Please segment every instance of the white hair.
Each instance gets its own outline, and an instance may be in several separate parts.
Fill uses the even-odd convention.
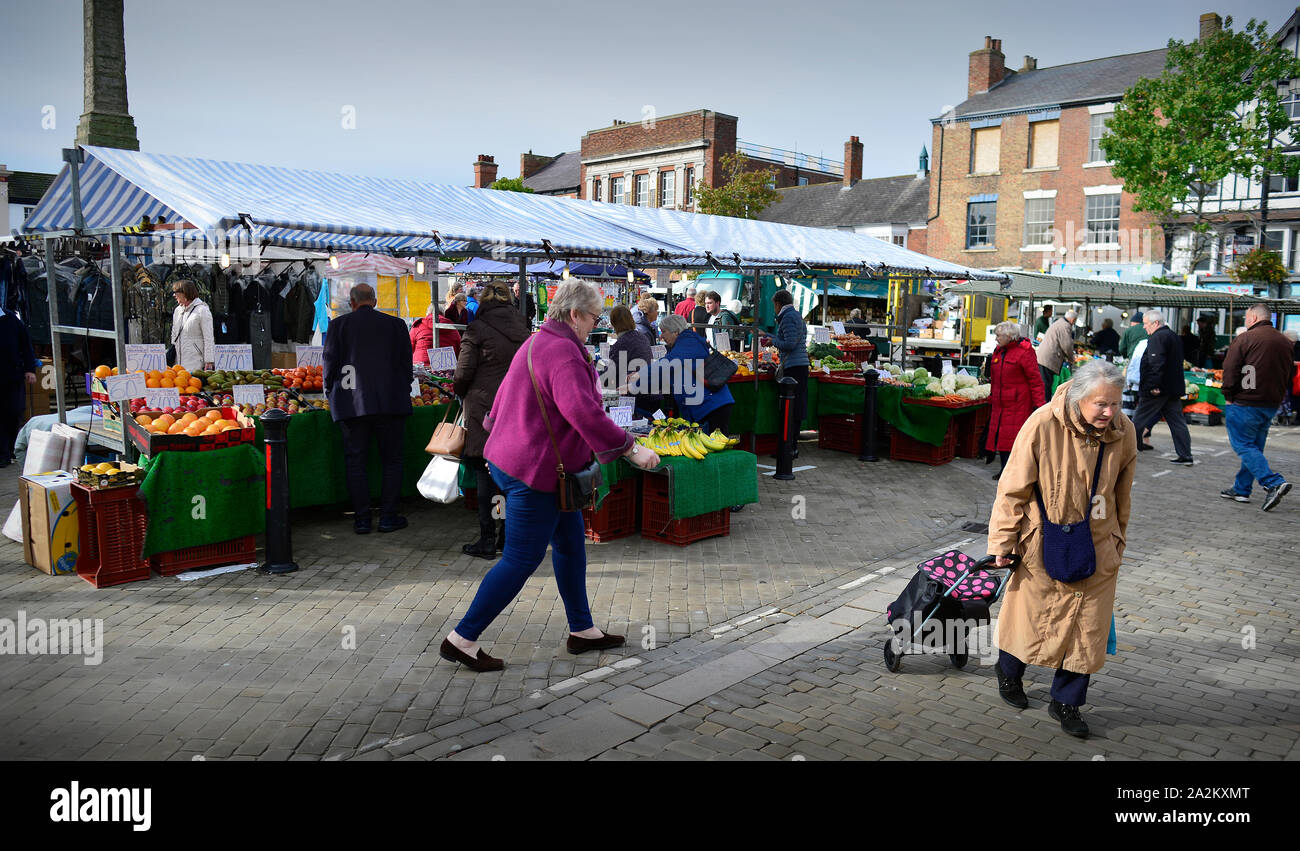
[[[1261,321],[1267,321],[1271,319],[1271,312],[1266,305],[1257,303],[1247,308],[1246,313],[1248,316],[1252,316]]]
[[[1017,323],[1006,321],[998,324],[994,329],[995,337],[1006,337],[1012,342],[1021,339],[1021,328]]]
[[[1148,322],[1152,322],[1159,326],[1165,324],[1165,320],[1161,312],[1157,310],[1149,310],[1144,315],[1144,321]]]
[[[1105,360],[1093,359],[1074,372],[1067,388],[1066,401],[1077,413],[1080,403],[1090,395],[1099,385],[1108,384],[1121,392],[1125,385],[1125,376],[1117,367]]]
[[[659,329],[661,334],[679,334],[688,328],[688,321],[678,314],[669,314],[659,321]]]
[[[1064,315],[1067,322],[1073,324],[1077,318],[1077,311],[1073,309],[1068,309]]]
[[[603,304],[600,294],[594,287],[582,281],[572,279],[559,285],[555,296],[548,305],[548,313],[567,321],[570,317],[570,311],[575,310],[597,313],[601,312]]]

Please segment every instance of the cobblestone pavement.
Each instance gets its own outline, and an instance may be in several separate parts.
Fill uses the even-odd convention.
[[[1297,534],[1300,530],[1300,491],[1271,512],[1218,497],[1238,466],[1222,428],[1192,428],[1196,467],[1171,466],[1168,434],[1159,427],[1155,452],[1142,454],[1116,611],[1120,651],[1093,680],[1086,715],[1094,736],[1072,740],[1045,713],[1049,672],[1032,668],[1026,680],[1032,707],[1019,714],[998,700],[990,665],[973,656],[960,672],[942,655],[906,656],[898,674],[883,668],[884,612],[926,554],[953,548],[980,555],[995,485],[985,464],[963,459],[942,467],[887,461],[869,464],[803,443],[795,482],[760,481],[761,503],[732,516],[732,535],[679,548],[634,537],[588,547],[590,592],[596,624],[628,634],[628,645],[612,653],[571,656],[562,649],[567,625],[547,563],[482,639],[507,664],[502,673],[478,675],[439,659],[436,647],[462,614],[489,563],[460,554],[476,523],[462,505],[409,504],[410,528],[390,535],[353,536],[348,518],[335,509],[295,513],[294,544],[300,572],[272,578],[248,570],[190,582],[160,577],[100,591],[75,578],[46,576],[24,565],[19,545],[0,542],[0,618],[103,618],[105,641],[103,664],[86,666],[80,656],[0,655],[0,758],[35,759],[855,759],[1300,759]],[[1268,456],[1280,473],[1300,482],[1300,429],[1280,428],[1270,436]],[[0,471],[0,492],[16,493],[16,468]]]

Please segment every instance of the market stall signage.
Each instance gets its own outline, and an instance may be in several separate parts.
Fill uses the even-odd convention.
[[[661,344],[651,346],[652,354],[652,359],[661,359],[666,357],[667,349],[665,345]]]
[[[635,406],[635,398],[631,397],[619,397],[617,405],[621,406],[625,406],[631,408]]]
[[[179,389],[174,388],[147,388],[144,395],[146,402],[146,407],[151,410],[161,410],[167,408],[174,408],[180,405]]]
[[[729,334],[721,330],[710,330],[712,345],[719,351],[731,351],[731,343]]]
[[[820,343],[830,343],[830,330],[823,326],[814,327],[814,341]]]
[[[633,412],[633,408],[629,406],[620,406],[609,409],[608,414],[616,426],[627,427],[631,425]]]
[[[165,346],[161,344],[126,344],[125,349],[126,372],[133,372],[142,369],[146,371],[162,371],[167,368]]]
[[[253,370],[252,348],[251,344],[218,344],[214,346],[215,352],[215,366],[217,370]]]
[[[609,359],[610,343],[601,343],[599,347],[599,355],[601,359]]]
[[[453,371],[456,367],[456,353],[454,347],[440,347],[428,351],[430,371]]]
[[[310,367],[323,365],[323,346],[306,346],[300,345],[296,347],[296,364],[300,367]]]
[[[141,373],[129,373],[124,375],[110,376],[104,379],[107,394],[110,402],[128,401],[132,399],[145,397],[147,388],[145,375]]]
[[[421,396],[421,388],[418,379],[412,379],[410,396],[413,398]]]
[[[841,321],[832,321],[832,328],[835,334],[840,335],[845,335],[845,330],[844,323]]]
[[[266,398],[266,392],[264,386],[260,384],[250,384],[246,385],[233,385],[233,397],[235,405],[242,405],[247,404],[256,405],[264,403]]]

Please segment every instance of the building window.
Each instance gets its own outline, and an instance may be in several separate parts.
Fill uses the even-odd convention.
[[[1024,246],[1051,246],[1053,242],[1054,214],[1055,198],[1036,198],[1025,200],[1025,223]]]
[[[669,170],[660,173],[659,182],[659,207],[670,208],[675,206],[675,170]]]
[[[689,208],[694,202],[695,170],[693,166],[689,166],[685,168],[684,177],[684,204]]]
[[[633,204],[640,206],[647,206],[649,202],[648,174],[639,174],[634,176],[634,195]]]
[[[994,246],[996,219],[996,202],[974,202],[968,204],[968,208],[966,248],[989,247]]]
[[[1030,124],[1029,146],[1027,168],[1046,168],[1058,166],[1058,158],[1059,120],[1034,122]]]
[[[892,238],[893,245],[904,246],[905,242],[905,236],[901,235],[894,235]]]
[[[1289,118],[1293,121],[1300,120],[1300,91],[1296,90],[1291,90],[1281,99],[1281,105],[1286,111]]]
[[[802,176],[798,178],[798,186],[805,186],[809,185],[809,178]]]
[[[1100,141],[1106,134],[1106,124],[1113,113],[1097,113],[1090,116],[1089,162],[1106,162],[1106,156],[1100,147]]]
[[[593,180],[593,185],[592,200],[597,201],[602,201],[602,180],[598,178]]]
[[[1000,135],[1000,127],[979,128],[972,131],[970,162],[970,173],[975,174],[997,172],[999,165]]]
[[[1107,194],[1105,195],[1091,195],[1086,198],[1086,228],[1088,233],[1087,242],[1094,244],[1118,244],[1120,200],[1120,194]]]
[[[35,211],[36,207],[34,206],[22,206],[22,220],[21,224],[25,224]]]
[[[1269,175],[1268,188],[1270,195],[1289,193],[1300,191],[1300,178],[1294,177],[1288,177],[1281,175]]]
[[[622,176],[610,178],[610,202],[616,204],[622,204],[627,203],[626,196],[626,178]]]
[[[1264,232],[1263,248],[1277,254],[1285,265],[1284,242],[1284,231],[1280,230],[1270,230]]]

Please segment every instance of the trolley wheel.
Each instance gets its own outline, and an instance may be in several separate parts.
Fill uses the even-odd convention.
[[[886,667],[889,672],[893,673],[900,670],[903,654],[895,652],[893,648],[894,640],[891,638],[885,642],[883,653]]]

